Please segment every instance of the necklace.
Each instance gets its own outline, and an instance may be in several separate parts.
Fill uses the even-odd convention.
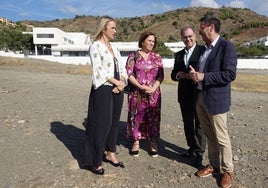
[[[106,42],[105,38],[102,38],[101,41],[108,49],[108,50],[112,55],[113,57],[114,55],[114,53],[112,47],[109,42]]]
[[[102,41],[106,46],[109,50],[112,50],[112,48],[109,42],[109,41],[106,40],[105,35],[102,39]]]
[[[110,44],[106,44],[107,47],[110,51],[112,48]]]

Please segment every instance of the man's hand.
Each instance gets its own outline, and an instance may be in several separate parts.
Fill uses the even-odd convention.
[[[196,83],[200,81],[203,81],[204,77],[204,73],[197,72],[191,65],[189,66],[190,70],[190,78]]]

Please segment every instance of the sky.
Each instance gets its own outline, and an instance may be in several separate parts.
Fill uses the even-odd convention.
[[[158,14],[181,8],[194,7],[207,7],[218,8],[223,6],[227,7],[244,8],[250,9],[259,14],[268,16],[268,0],[1,0],[0,5],[0,17],[4,17],[15,22],[24,20],[39,21],[46,21],[58,19],[73,18],[77,15],[81,16],[86,15],[97,16],[108,15],[115,18],[126,18],[154,14]]]

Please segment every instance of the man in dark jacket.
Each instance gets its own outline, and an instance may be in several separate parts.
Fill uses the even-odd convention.
[[[207,137],[209,164],[202,169],[197,171],[196,175],[200,177],[206,177],[219,172],[221,167],[223,171],[223,175],[220,183],[222,188],[227,188],[231,187],[234,175],[233,173],[234,167],[232,159],[232,152],[231,143],[228,131],[227,122],[227,112],[229,111],[231,103],[231,83],[236,77],[237,56],[236,51],[232,43],[219,36],[221,24],[217,18],[209,16],[206,16],[200,19],[200,34],[205,42],[205,50],[200,57],[198,68],[190,67],[191,71],[190,72],[191,79],[199,85],[197,87],[199,91],[197,99],[196,108],[202,129]]]
[[[195,108],[196,90],[196,85],[193,80],[190,79],[189,70],[189,65],[196,68],[200,55],[202,47],[196,44],[196,35],[194,31],[191,27],[188,26],[181,29],[181,39],[185,45],[185,49],[180,51],[175,54],[175,61],[173,69],[171,73],[171,77],[173,81],[178,81],[178,101],[180,105],[181,112],[184,125],[184,130],[187,143],[189,149],[180,156],[185,157],[194,157],[194,166],[198,167],[202,165],[203,154],[205,150],[206,146],[206,140],[204,135],[201,130]]]

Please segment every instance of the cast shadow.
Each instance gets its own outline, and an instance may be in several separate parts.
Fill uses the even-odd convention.
[[[51,126],[50,131],[55,135],[58,140],[60,140],[71,153],[75,160],[76,159],[81,169],[84,169],[84,150],[85,134],[85,130],[78,128],[73,125],[65,125],[64,123],[57,121],[53,121],[55,122],[51,122]],[[158,141],[158,145],[159,155],[166,158],[177,161],[177,162],[186,164],[194,167],[191,160],[186,158],[183,158],[179,155],[187,150],[181,147],[180,147],[173,143],[171,143],[159,137]],[[119,124],[118,133],[117,145],[120,146],[120,145],[130,150],[132,146],[132,141],[126,137],[126,122],[120,120]],[[149,152],[149,142],[143,139],[140,143],[140,149]],[[82,125],[85,126],[86,124],[86,117]]]
[[[60,140],[71,153],[75,160],[76,159],[78,163],[78,164],[81,169],[83,168],[83,158],[84,146],[85,138],[84,140],[85,131],[72,125],[68,125],[64,124],[63,123],[58,121],[55,121],[50,123],[51,126],[50,131],[55,135],[58,140]]]
[[[125,148],[129,148],[131,144],[131,142],[126,136],[126,127],[127,123],[123,121],[120,121],[119,124],[118,130],[117,145],[121,145],[125,147]]]
[[[181,147],[180,147],[173,143],[171,143],[161,138],[159,138],[157,143],[158,145],[158,155],[172,160],[178,161],[177,162],[186,164],[190,166],[195,167],[193,164],[193,160],[188,158],[185,158],[181,157],[181,154],[187,151],[187,150]],[[130,151],[133,141],[127,138],[126,137],[126,125],[127,123],[123,121],[120,121],[118,133],[117,145],[122,145]],[[149,142],[146,140],[141,140],[140,143],[140,149],[148,152],[148,156],[149,154]]]
[[[181,154],[187,151],[187,150],[173,143],[171,143],[161,138],[158,141],[159,155],[166,158],[177,161],[177,162],[186,164],[193,167],[193,163],[192,159],[186,158],[181,157]]]

